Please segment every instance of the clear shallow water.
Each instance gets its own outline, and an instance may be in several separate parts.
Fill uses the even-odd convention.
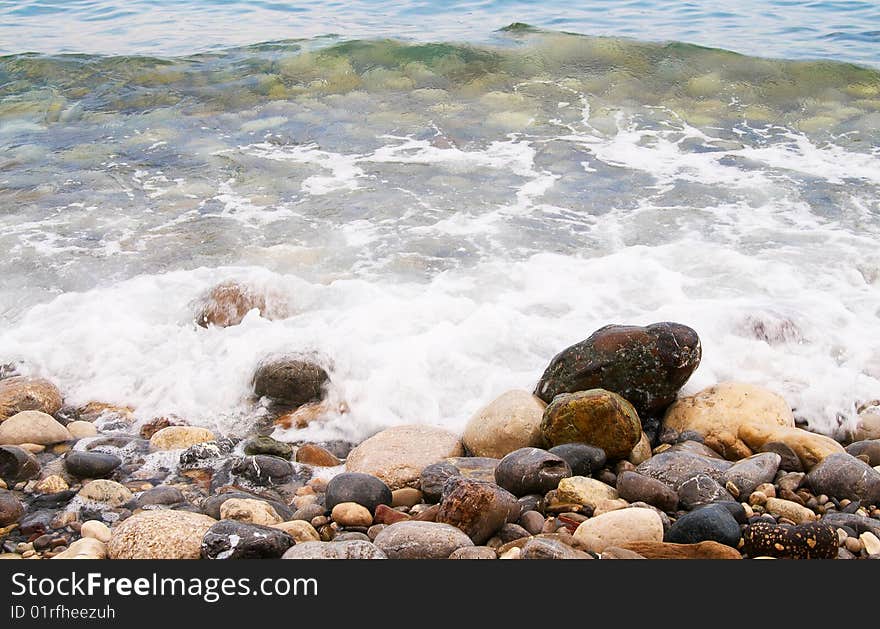
[[[263,41],[335,35],[348,39],[390,37],[421,41],[489,42],[494,31],[517,21],[543,28],[595,35],[618,36],[657,41],[679,41],[734,50],[745,54],[804,59],[821,58],[880,65],[880,4],[870,1],[743,0],[739,2],[716,0],[640,0],[563,2],[559,0],[350,0],[334,2],[293,2],[272,0],[35,0],[0,0],[0,52],[82,52],[104,54],[182,55]]]
[[[99,400],[134,405],[140,418],[175,412],[195,422],[226,428],[261,412],[247,396],[256,363],[268,352],[316,350],[333,359],[334,396],[347,401],[352,413],[309,427],[308,436],[360,438],[389,423],[424,422],[461,429],[471,412],[509,387],[531,389],[552,355],[605,324],[677,320],[698,329],[705,357],[686,392],[729,378],[759,383],[781,391],[811,427],[831,433],[852,418],[856,403],[880,397],[880,79],[877,70],[832,62],[767,60],[679,43],[660,44],[514,28],[468,44],[310,38],[229,48],[187,56],[11,55],[0,59],[0,358],[57,380],[73,404]],[[205,330],[192,324],[197,300],[213,284],[230,279],[244,282],[287,305],[289,316],[273,322],[251,315],[238,327]]]

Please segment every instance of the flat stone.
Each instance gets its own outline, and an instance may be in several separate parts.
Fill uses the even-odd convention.
[[[706,541],[685,544],[665,542],[632,542],[624,545],[623,548],[634,552],[647,559],[711,559],[738,560],[742,558],[739,552],[727,545],[712,541]]]
[[[474,546],[474,542],[468,536],[456,527],[441,523],[413,521],[395,523],[388,526],[379,533],[374,542],[390,559],[446,559],[455,551],[461,548]]]
[[[620,497],[630,502],[644,502],[660,509],[665,512],[673,512],[677,509],[679,500],[677,493],[670,487],[658,480],[635,472],[626,471],[617,476],[617,490]]]
[[[472,546],[457,549],[450,554],[449,559],[464,560],[494,560],[498,558],[496,551],[492,548],[484,546]]]
[[[620,546],[629,542],[638,541],[663,541],[663,524],[659,515],[654,510],[639,508],[628,508],[609,512],[589,519],[580,524],[573,534],[575,540],[586,550],[600,553],[606,548],[612,546]]]
[[[535,537],[528,540],[521,550],[520,559],[527,559],[581,560],[593,559],[593,556],[586,552],[574,548],[558,540],[548,539],[539,537]]]
[[[291,457],[293,453],[293,448],[290,444],[279,441],[267,436],[253,436],[246,440],[243,446],[243,451],[245,455],[269,455],[287,459]]]
[[[320,559],[331,560],[354,559],[388,559],[384,552],[372,543],[360,540],[352,540],[336,542],[310,542],[298,543],[285,552],[281,559]]]
[[[602,482],[592,478],[580,476],[574,476],[560,480],[556,495],[561,502],[567,502],[576,503],[594,508],[603,500],[617,500],[619,496],[616,489]]]

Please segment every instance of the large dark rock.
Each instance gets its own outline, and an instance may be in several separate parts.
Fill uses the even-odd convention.
[[[30,508],[35,510],[40,509],[52,509],[56,510],[65,507],[76,495],[78,491],[72,490],[66,490],[58,492],[34,496],[29,502]]]
[[[346,472],[334,476],[327,485],[325,497],[325,508],[330,510],[339,503],[353,502],[365,507],[375,514],[376,507],[381,504],[392,505],[392,492],[383,481],[372,475],[352,472]]]
[[[231,520],[223,520],[213,525],[204,535],[201,546],[201,557],[211,559],[271,559],[280,558],[294,543],[294,539],[282,530],[265,526]]]
[[[581,443],[567,443],[550,448],[549,452],[565,460],[569,465],[573,475],[580,476],[591,476],[593,472],[597,472],[605,466],[607,459],[605,452],[600,448],[589,444]]]
[[[288,482],[292,479],[294,470],[290,462],[279,457],[264,455],[256,455],[245,457],[232,466],[232,472],[238,476],[244,478],[257,485],[263,486],[280,485]]]
[[[848,453],[835,453],[826,457],[807,474],[806,481],[816,495],[824,494],[841,499],[859,500],[867,504],[880,504],[880,472]]]
[[[202,513],[216,520],[220,520],[220,512],[223,503],[230,499],[242,499],[261,500],[269,504],[285,521],[291,519],[293,513],[288,506],[276,500],[267,499],[257,495],[238,491],[231,491],[211,496],[204,501],[201,506]]]
[[[0,527],[4,527],[16,522],[21,518],[25,511],[24,506],[16,496],[12,492],[5,490],[0,490]]]
[[[616,488],[620,497],[630,502],[644,502],[660,509],[665,512],[674,512],[677,508],[679,500],[678,495],[673,489],[660,481],[632,471],[625,471],[618,475]]]
[[[263,362],[256,370],[253,380],[254,393],[260,397],[267,397],[275,403],[295,407],[323,398],[325,386],[329,383],[329,376],[323,367],[316,362],[313,357],[297,356],[286,356],[278,358],[273,358]]]
[[[828,512],[821,518],[821,522],[828,524],[835,528],[846,527],[851,529],[858,534],[866,532],[870,532],[879,537],[880,537],[880,520],[862,515],[839,512]]]
[[[560,394],[546,407],[541,424],[541,433],[546,443],[552,447],[566,443],[586,443],[602,448],[609,459],[619,459],[627,457],[641,438],[642,430],[640,419],[634,408],[626,399],[615,393],[602,389],[593,389],[567,394]]]
[[[39,475],[41,467],[39,461],[29,452],[17,446],[11,445],[0,446],[0,479],[2,479],[8,484],[13,484],[18,482],[32,479]]]
[[[682,387],[699,364],[701,356],[701,348],[698,334],[691,328],[678,323],[662,322],[643,327],[638,326],[608,325],[594,332],[589,338],[562,351],[553,358],[537,385],[535,394],[549,404],[558,394],[595,389],[605,389],[617,393],[633,404],[640,417],[656,416],[675,400],[677,391]]]
[[[740,526],[729,510],[722,505],[715,504],[702,507],[684,515],[674,522],[665,535],[664,541],[674,543],[690,544],[705,541],[713,541],[736,548],[741,537],[741,531]]]
[[[52,529],[51,524],[56,516],[56,511],[48,509],[30,511],[20,519],[18,531],[23,535],[30,536],[35,534],[41,535]]]
[[[695,477],[700,474],[704,474],[717,481],[732,466],[731,462],[718,458],[713,458],[673,448],[656,455],[636,467],[638,473],[657,479],[677,491],[681,484]]]
[[[494,480],[496,484],[517,496],[532,494],[543,494],[557,487],[562,479],[572,476],[571,469],[567,462],[560,457],[538,448],[525,447],[514,451],[506,455],[498,464],[494,472]]]
[[[64,462],[65,468],[69,474],[77,478],[89,478],[94,479],[107,477],[118,467],[122,464],[122,460],[118,457],[112,454],[92,451],[69,451],[65,457]]]
[[[446,481],[435,521],[452,525],[460,529],[471,538],[476,545],[481,545],[497,532],[509,521],[514,521],[519,517],[520,507],[515,496],[504,489],[492,483],[474,480],[459,476],[453,476]]]
[[[759,484],[766,483],[772,483],[782,460],[779,454],[766,451],[738,461],[722,474],[718,481],[724,487],[729,481],[737,488],[739,496],[744,499],[750,495]]]
[[[422,471],[420,478],[420,488],[425,498],[431,502],[436,502],[440,499],[445,481],[452,476],[461,476],[472,479],[490,482],[495,482],[495,471],[500,461],[499,459],[484,457],[451,457],[428,466]]]
[[[834,527],[824,522],[811,522],[793,526],[778,525],[765,521],[758,521],[746,527],[743,537],[743,550],[751,557],[765,556],[796,559],[833,559],[837,557],[839,541]]]
[[[701,473],[680,483],[677,492],[682,507],[687,510],[691,510],[700,506],[719,501],[733,501],[734,497],[716,481],[708,475]]]

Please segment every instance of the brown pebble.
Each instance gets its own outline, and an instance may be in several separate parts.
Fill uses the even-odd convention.
[[[857,538],[848,537],[845,542],[845,546],[848,551],[854,554],[859,554],[862,549],[862,542]]]

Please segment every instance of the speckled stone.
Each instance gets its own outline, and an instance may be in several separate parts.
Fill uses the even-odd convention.
[[[777,525],[766,521],[758,521],[747,526],[743,538],[744,542],[743,549],[750,557],[766,556],[799,559],[832,559],[837,556],[838,546],[838,538],[834,526],[821,522],[812,522],[794,526]]]

